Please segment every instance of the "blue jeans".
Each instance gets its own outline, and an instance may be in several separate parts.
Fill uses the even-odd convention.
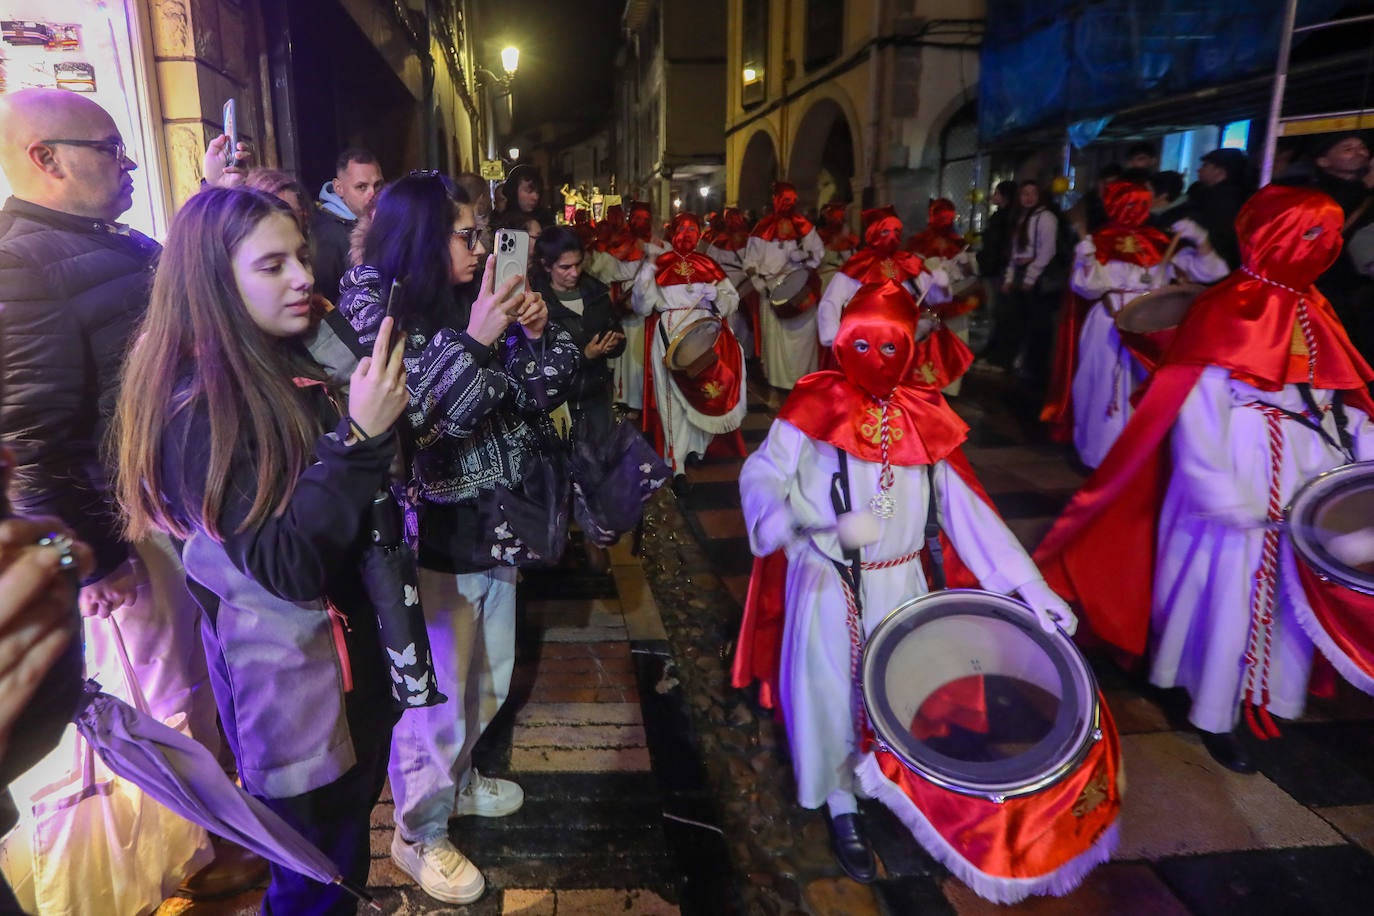
[[[515,645],[515,568],[499,567],[476,573],[455,574],[419,569],[420,593],[432,649],[437,687],[449,697],[449,703],[406,711],[393,732],[389,774],[395,805],[395,822],[402,839],[412,844],[445,836],[457,796],[470,776],[472,748],[508,696],[514,663]]]

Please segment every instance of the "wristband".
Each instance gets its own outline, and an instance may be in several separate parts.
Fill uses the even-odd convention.
[[[351,438],[356,443],[364,443],[376,437],[370,435],[350,417],[346,416],[341,419],[337,433],[341,442],[345,442]]]

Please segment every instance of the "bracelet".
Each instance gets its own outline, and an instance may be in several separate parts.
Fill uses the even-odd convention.
[[[359,443],[367,442],[374,437],[370,435],[351,417],[345,417],[344,419],[347,424],[348,429],[353,438]]]

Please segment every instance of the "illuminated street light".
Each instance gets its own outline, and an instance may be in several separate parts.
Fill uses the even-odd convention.
[[[512,75],[517,71],[520,53],[519,49],[513,46],[507,46],[501,50],[501,59],[503,68],[508,76]]]
[[[674,208],[679,209],[682,207],[682,201],[680,197],[674,199],[673,204]]]
[[[747,66],[743,71],[743,78],[746,83],[751,83],[755,81],[758,75],[756,69]]]
[[[516,147],[511,147],[508,151],[509,158],[512,160],[518,160],[520,157],[520,148]]]
[[[699,189],[699,193],[703,200],[709,197],[710,193],[710,187],[707,185],[702,185]]]

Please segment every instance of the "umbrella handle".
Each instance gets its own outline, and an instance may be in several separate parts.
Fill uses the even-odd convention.
[[[367,891],[341,876],[336,876],[332,882],[351,895],[361,903],[366,905],[370,909],[376,912],[383,912],[382,907]]]

